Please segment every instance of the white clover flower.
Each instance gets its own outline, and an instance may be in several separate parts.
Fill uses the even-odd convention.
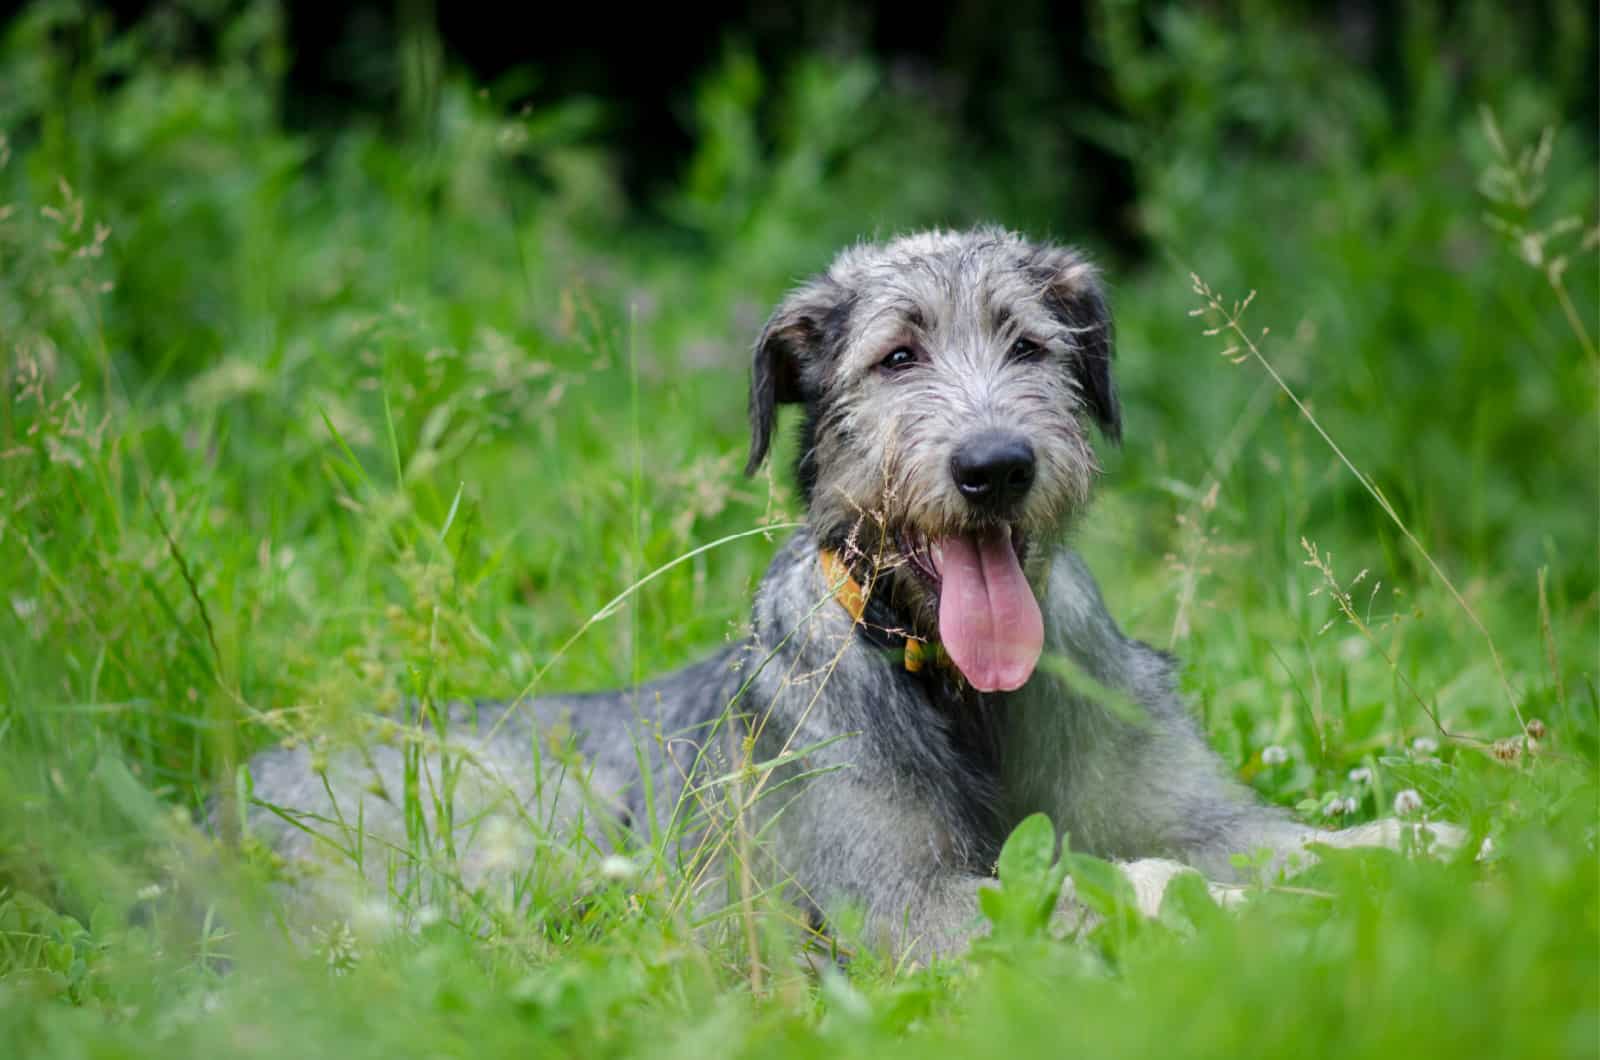
[[[1367,784],[1371,783],[1373,776],[1371,769],[1364,766],[1352,769],[1348,774],[1348,778],[1351,782],[1359,784]]]
[[[1263,765],[1273,767],[1285,764],[1290,756],[1288,751],[1284,746],[1273,744],[1262,749],[1260,756]]]
[[[1369,647],[1368,643],[1361,637],[1357,636],[1343,638],[1339,645],[1339,654],[1342,660],[1349,664],[1358,661],[1367,655]]]
[[[600,864],[600,874],[608,880],[619,881],[631,879],[638,874],[638,867],[629,859],[621,855],[614,854],[607,856]]]
[[[1325,806],[1324,811],[1325,816],[1330,817],[1340,817],[1349,811],[1345,799],[1336,797]]]
[[[355,906],[354,915],[356,923],[362,932],[368,934],[386,932],[394,927],[398,919],[393,907],[381,897],[373,897]]]
[[[1412,750],[1418,754],[1432,754],[1437,752],[1439,748],[1438,741],[1432,737],[1424,736],[1419,736],[1414,739],[1412,743]]]
[[[1423,806],[1423,800],[1419,793],[1414,789],[1407,788],[1397,793],[1394,800],[1394,812],[1400,816],[1408,816],[1421,810]]]
[[[517,830],[510,820],[499,814],[486,820],[479,836],[481,862],[484,868],[491,872],[503,871],[515,867],[518,862]]]
[[[1352,795],[1344,799],[1344,805],[1345,813],[1350,814],[1356,813],[1360,807],[1360,801]]]
[[[317,947],[321,950],[331,971],[336,975],[344,975],[360,960],[361,954],[355,935],[348,922],[342,922],[330,928],[314,927],[313,932]]]

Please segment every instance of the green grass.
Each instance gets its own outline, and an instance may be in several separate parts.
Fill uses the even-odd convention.
[[[1128,430],[1079,541],[1129,630],[1185,657],[1187,689],[1217,749],[1262,796],[1319,821],[1348,797],[1347,821],[1387,815],[1401,789],[1474,834],[1470,850],[1440,863],[1377,851],[1334,855],[1291,890],[1264,890],[1236,915],[1176,899],[1155,923],[1122,920],[1074,944],[1019,925],[967,960],[918,969],[866,949],[844,974],[806,970],[784,909],[762,897],[748,906],[756,938],[683,904],[671,871],[536,877],[520,910],[479,895],[391,896],[348,921],[316,921],[265,886],[270,858],[218,847],[193,824],[250,750],[284,738],[336,743],[409,700],[612,686],[683,663],[739,634],[773,541],[749,535],[670,568],[556,654],[617,593],[700,545],[796,516],[785,473],[743,480],[745,349],[776,294],[850,238],[923,224],[991,219],[1070,239],[1072,183],[1016,194],[1003,157],[968,157],[945,118],[865,60],[806,59],[765,81],[734,48],[696,97],[699,155],[649,224],[623,200],[582,105],[514,117],[449,76],[392,127],[294,133],[278,120],[283,28],[267,6],[231,24],[211,62],[179,57],[149,26],[118,36],[61,3],[35,6],[3,31],[0,106],[0,325],[7,385],[0,401],[0,1039],[9,1055],[1063,1055],[1593,1056],[1600,1052],[1600,930],[1597,490],[1594,133],[1566,111],[1584,74],[1485,4],[1449,38],[1469,60],[1455,75],[1431,58],[1442,28],[1420,14],[1401,48],[1399,89],[1330,55],[1316,26],[1161,9],[1143,22],[1113,2],[1094,21],[1120,109],[1062,116],[1130,158],[1150,259],[1111,262]],[[1393,521],[1252,356],[1234,364],[1196,309],[1189,271],[1230,296],[1260,290],[1243,323],[1263,356],[1394,510]],[[1499,158],[1478,107],[1491,108],[1510,160]],[[1594,46],[1581,16],[1560,55]],[[1348,594],[1348,615],[1303,540]],[[1544,727],[1524,745],[1517,714]]]

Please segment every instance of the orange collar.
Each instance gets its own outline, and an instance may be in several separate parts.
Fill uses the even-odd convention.
[[[819,548],[819,562],[825,578],[832,589],[834,597],[856,625],[862,625],[869,600],[868,594],[854,577],[849,568],[833,549]],[[928,660],[942,668],[953,668],[949,656],[939,642],[926,640],[910,634],[904,634],[904,667],[909,672],[916,673],[922,671]]]

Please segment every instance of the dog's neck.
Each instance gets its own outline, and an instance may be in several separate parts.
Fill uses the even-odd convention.
[[[877,649],[901,653],[906,671],[917,673],[930,666],[956,673],[943,646],[936,640],[917,635],[909,620],[892,605],[888,574],[880,568],[873,568],[864,585],[838,551],[822,545],[819,549],[819,563],[825,580],[838,603],[851,618],[859,634]]]

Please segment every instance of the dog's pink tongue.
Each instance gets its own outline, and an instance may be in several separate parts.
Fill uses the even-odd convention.
[[[1021,687],[1033,673],[1043,647],[1043,624],[1040,609],[1018,561],[1007,530],[951,537],[940,540],[938,554],[942,585],[939,617],[940,635],[949,656],[972,686],[981,691],[1008,691]]]

